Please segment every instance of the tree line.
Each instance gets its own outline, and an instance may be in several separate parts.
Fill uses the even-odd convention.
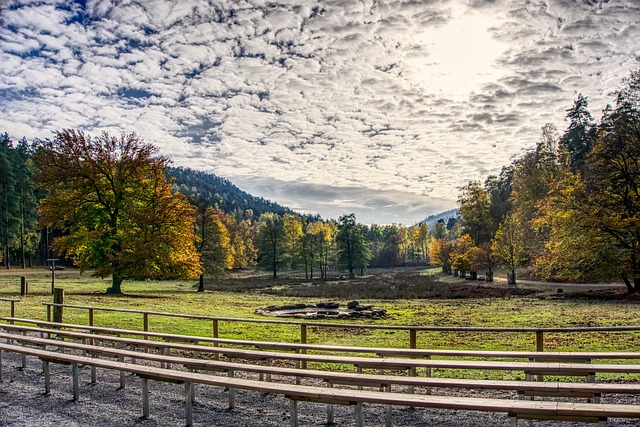
[[[539,279],[562,281],[593,281],[617,278],[623,280],[630,292],[640,291],[640,71],[634,71],[624,80],[622,89],[615,92],[613,102],[604,109],[600,122],[596,123],[588,109],[588,99],[580,94],[567,112],[568,127],[561,134],[553,124],[544,125],[540,139],[534,148],[504,167],[498,176],[490,176],[483,182],[473,181],[464,187],[458,199],[460,219],[456,230],[448,238],[438,239],[432,243],[432,261],[442,266],[443,270],[451,273],[486,271],[490,274],[495,265],[509,268],[509,280],[515,281],[517,268],[526,268]]]
[[[397,225],[364,225],[357,222],[354,214],[345,214],[337,220],[322,220],[319,215],[300,215],[273,203],[255,198],[236,189],[229,196],[214,185],[221,180],[212,175],[183,168],[171,168],[169,159],[159,155],[157,147],[144,142],[135,134],[110,135],[106,133],[92,137],[78,130],[67,129],[54,132],[53,139],[36,139],[30,143],[23,139],[14,143],[7,133],[1,134],[0,159],[1,184],[0,191],[0,236],[3,250],[0,259],[7,269],[18,262],[23,268],[34,263],[46,264],[46,259],[60,256],[83,270],[91,269],[99,277],[113,277],[109,292],[120,294],[122,281],[130,279],[200,278],[199,290],[204,290],[204,278],[219,278],[231,269],[257,265],[277,275],[286,270],[304,271],[307,278],[327,279],[332,274],[362,275],[368,266],[382,267],[428,262],[430,231],[425,223],[408,227]],[[236,187],[222,179],[223,188]]]

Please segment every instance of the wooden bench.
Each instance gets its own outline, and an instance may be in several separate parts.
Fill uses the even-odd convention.
[[[185,384],[185,416],[187,425],[192,425],[193,383],[283,395],[290,399],[291,417],[291,426],[297,427],[297,401],[303,401],[349,405],[356,405],[356,425],[362,426],[362,403],[401,406],[406,406],[478,411],[505,412],[510,416],[512,426],[518,425],[518,418],[574,420],[588,422],[596,422],[605,425],[608,417],[640,418],[640,407],[635,405],[624,405],[515,400],[479,398],[469,398],[378,392],[374,391],[338,389],[256,381],[200,374],[67,354],[9,344],[0,343],[0,350],[15,352],[40,358],[47,368],[49,363],[70,364],[72,369],[74,401],[79,398],[78,364],[83,364],[102,368],[129,372],[142,378],[142,397],[143,417],[149,417],[149,394],[148,379]],[[45,384],[45,392],[48,392],[48,384]]]
[[[640,364],[592,364],[548,362],[490,361],[433,359],[381,358],[354,356],[339,356],[335,355],[287,353],[216,347],[126,338],[49,329],[37,328],[42,333],[54,334],[78,339],[108,341],[143,348],[151,348],[162,349],[167,355],[167,350],[172,349],[204,353],[209,353],[247,360],[256,360],[268,363],[274,360],[282,360],[294,362],[312,362],[330,364],[354,365],[359,371],[363,369],[400,370],[410,371],[419,368],[518,371],[523,372],[530,377],[536,375],[581,376],[593,378],[597,372],[606,373],[621,373],[640,374]],[[26,330],[24,326],[6,325],[0,325],[0,327],[9,330]]]
[[[515,391],[524,396],[533,393],[540,396],[590,397],[607,393],[640,394],[640,388],[633,384],[581,383],[484,380],[420,377],[351,373],[328,371],[308,370],[236,363],[138,352],[110,347],[84,344],[0,332],[0,338],[44,348],[55,347],[80,351],[96,356],[122,358],[129,357],[131,361],[140,360],[181,365],[191,370],[205,370],[229,373],[239,371],[282,376],[320,379],[331,384],[351,385],[390,389],[392,385],[450,388],[508,390]],[[93,374],[91,383],[96,382]]]
[[[374,354],[381,357],[396,357],[419,358],[446,357],[475,358],[491,359],[495,358],[506,359],[525,359],[531,361],[583,362],[589,363],[595,360],[640,360],[640,352],[551,352],[517,351],[473,350],[443,349],[416,349],[343,346],[260,341],[229,339],[184,335],[92,326],[75,324],[58,323],[39,320],[11,317],[2,317],[0,319],[10,322],[31,323],[42,327],[74,329],[106,334],[139,336],[159,338],[169,342],[183,342],[195,344],[202,343],[211,343],[217,346],[224,344],[236,346],[253,347],[260,349],[302,352],[318,352],[339,353],[343,352],[352,353]]]

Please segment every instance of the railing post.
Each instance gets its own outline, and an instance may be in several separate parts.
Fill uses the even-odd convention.
[[[213,319],[213,338],[217,339],[218,337],[219,339],[219,320],[217,319]],[[220,354],[215,352],[214,356],[214,360],[219,360],[220,356]],[[218,347],[219,346],[218,342],[214,342],[214,347]]]
[[[47,310],[47,322],[51,322],[51,305],[48,305],[46,306]]]
[[[58,304],[54,308],[54,316],[53,320],[57,323],[63,323],[63,307],[60,305],[64,304],[64,289],[60,288],[54,288],[54,304]]]
[[[93,308],[89,308],[89,326],[94,326],[94,310]]]
[[[24,296],[28,294],[28,286],[27,281],[25,276],[21,276],[20,279],[20,292],[21,296]]]
[[[147,312],[144,312],[143,315],[143,328],[144,332],[148,332],[149,330],[149,317]],[[145,341],[146,340],[148,339],[148,335],[145,334],[144,337]]]
[[[544,335],[543,331],[538,330],[537,332],[536,330],[536,351],[539,352],[543,352],[544,350]],[[537,377],[537,381],[541,382],[544,381],[544,375],[538,373]]]
[[[300,340],[301,344],[307,344],[307,325],[303,323],[301,324],[300,325]],[[307,369],[307,363],[306,361],[302,361],[301,365],[301,369]],[[300,352],[303,354],[306,354],[306,349],[302,348]]]
[[[415,329],[410,329],[410,341],[409,345],[410,349],[416,349],[417,347],[417,330]],[[417,368],[413,367],[409,369],[409,376],[414,377],[417,375],[416,369]],[[412,394],[414,393],[414,386],[409,386],[409,393]]]
[[[414,329],[410,329],[410,339],[409,348],[412,349],[416,349],[417,347],[417,331]]]
[[[13,301],[10,301],[10,315],[13,319],[15,316],[15,301],[11,300]],[[13,320],[11,323],[13,324]]]
[[[537,332],[536,330],[536,351],[539,352],[543,352],[544,350],[544,335],[543,331],[538,330]]]

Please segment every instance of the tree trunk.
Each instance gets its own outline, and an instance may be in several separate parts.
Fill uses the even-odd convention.
[[[639,291],[640,289],[640,278],[635,278],[633,279],[634,283],[632,284],[629,278],[626,274],[622,274],[622,280],[624,281],[625,285],[627,288],[628,293],[635,293]]]
[[[486,273],[485,281],[488,282],[493,282],[493,271],[490,267]]]
[[[203,275],[202,273],[199,277],[199,284],[197,292],[204,292],[204,280]]]
[[[113,276],[112,281],[112,285],[111,287],[107,289],[106,293],[112,295],[122,295],[121,285],[123,281],[123,279],[115,276]]]

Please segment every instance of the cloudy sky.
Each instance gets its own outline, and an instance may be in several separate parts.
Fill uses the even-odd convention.
[[[455,207],[460,188],[470,180],[483,180],[535,144],[545,123],[553,123],[562,131],[566,126],[565,113],[579,92],[588,97],[592,114],[596,119],[629,72],[640,67],[640,0],[631,0],[199,0],[90,0],[86,1],[27,0],[0,0],[0,130],[16,138],[50,137],[53,129],[78,128],[95,135],[104,130],[115,133],[136,131],[145,141],[154,143],[178,165],[209,171],[227,178],[244,190],[304,212],[319,213],[326,219],[355,211],[359,222],[412,224],[428,215]]]

